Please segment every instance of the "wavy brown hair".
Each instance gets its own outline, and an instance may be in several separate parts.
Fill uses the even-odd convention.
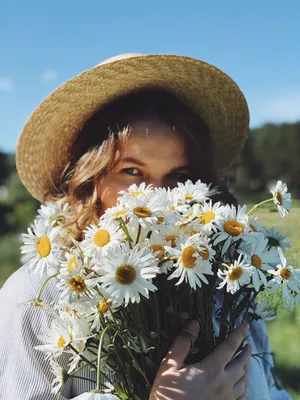
[[[215,168],[214,159],[214,145],[208,127],[204,122],[193,110],[172,94],[162,89],[149,88],[128,94],[108,104],[87,121],[72,149],[72,158],[61,174],[53,183],[53,191],[48,195],[47,200],[55,200],[59,199],[70,204],[73,211],[73,217],[70,224],[75,237],[79,238],[83,229],[91,223],[96,223],[100,215],[101,203],[98,193],[97,184],[102,177],[116,167],[122,156],[129,136],[137,121],[154,121],[166,124],[179,133],[183,135],[190,162],[191,174],[190,178],[193,182],[200,178],[201,181],[215,185],[220,185]],[[221,200],[228,203],[232,203],[233,199],[225,187],[222,187]]]

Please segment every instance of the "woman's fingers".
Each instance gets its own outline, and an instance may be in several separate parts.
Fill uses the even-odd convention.
[[[244,397],[247,389],[249,375],[249,371],[247,370],[246,372],[240,380],[233,386],[233,390],[236,397],[237,398]]]
[[[229,362],[225,368],[225,371],[228,372],[229,376],[231,377],[234,382],[238,381],[245,373],[248,369],[251,356],[252,349],[250,344],[247,344],[243,349],[239,355],[233,360]]]
[[[249,328],[248,324],[244,323],[240,325],[230,334],[228,336],[212,353],[212,354],[205,359],[204,362],[214,365],[225,367],[232,359],[235,353],[238,349],[245,337]]]
[[[184,362],[189,352],[191,346],[195,341],[199,333],[199,329],[200,327],[197,321],[194,320],[189,322],[189,323],[182,331],[175,340],[168,353],[162,363],[168,363],[166,364],[174,363],[174,366],[181,366]]]

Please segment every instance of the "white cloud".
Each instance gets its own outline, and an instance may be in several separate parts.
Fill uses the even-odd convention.
[[[271,97],[263,99],[259,99],[259,101],[252,101],[252,106],[250,103],[251,126],[257,126],[268,122],[279,123],[288,122],[292,123],[300,120],[300,91],[297,93],[287,93],[277,94]]]
[[[4,77],[0,77],[0,92],[12,92],[14,89],[14,83],[12,79],[10,78]]]
[[[47,69],[42,73],[41,78],[41,80],[45,83],[52,82],[56,80],[58,76],[58,71],[57,71],[53,69]]]

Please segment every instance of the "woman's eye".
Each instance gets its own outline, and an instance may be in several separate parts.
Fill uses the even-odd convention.
[[[133,168],[135,167],[131,168],[126,168],[122,170],[122,174],[123,173],[134,176],[139,176],[141,175],[141,171],[137,168]]]

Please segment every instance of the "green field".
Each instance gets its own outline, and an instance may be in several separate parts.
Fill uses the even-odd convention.
[[[300,400],[300,307],[293,312],[283,309],[279,311],[277,319],[267,323],[271,345],[275,355],[275,375],[279,377],[283,386],[288,390],[292,398],[296,400]],[[284,218],[280,218],[277,212],[274,212],[274,208],[270,207],[265,207],[255,212],[260,221],[264,222],[266,226],[277,225],[282,233],[286,233],[290,235],[290,241],[292,245],[292,249],[288,249],[286,254],[291,266],[300,268],[300,242],[299,237],[300,215],[300,203],[294,202],[294,207],[291,213]]]
[[[300,400],[300,307],[293,312],[281,308],[277,319],[268,323],[268,327],[271,344],[275,355],[275,360],[276,366],[274,372],[284,386],[295,400]],[[299,257],[300,253],[299,227],[300,223],[300,202],[295,204],[291,214],[284,218],[280,218],[273,206],[265,206],[253,214],[258,216],[260,221],[267,226],[277,225],[283,233],[289,234],[292,245],[292,249],[288,250],[286,254],[292,266],[300,268],[300,261]],[[15,255],[17,260],[19,253],[19,245],[17,239],[11,236],[0,243],[0,251],[4,256],[5,252],[12,251],[12,245],[15,249]],[[0,267],[0,286],[10,274],[12,271],[11,265],[3,264]]]

